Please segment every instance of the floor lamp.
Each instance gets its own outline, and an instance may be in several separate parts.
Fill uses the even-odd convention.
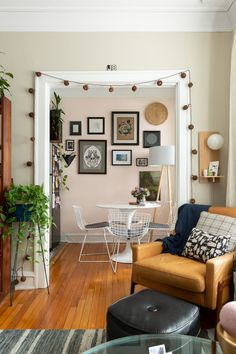
[[[160,179],[157,194],[157,201],[159,200],[161,189],[163,184],[164,176],[165,174],[167,178],[168,200],[169,198],[170,208],[170,213],[172,218],[172,190],[171,181],[170,166],[175,164],[175,146],[173,145],[168,145],[166,146],[156,146],[149,148],[149,166],[157,167],[158,166],[162,166],[161,171]],[[155,219],[155,213],[154,215],[154,221]]]

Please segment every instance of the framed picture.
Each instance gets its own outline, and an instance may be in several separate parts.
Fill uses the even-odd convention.
[[[219,161],[211,161],[210,160],[209,165],[208,171],[209,171],[208,175],[211,176],[218,176],[219,172],[218,174],[219,170]]]
[[[150,194],[150,195],[146,197],[146,200],[149,201],[156,201],[157,197],[157,194],[160,181],[161,171],[140,171],[139,174],[139,187],[147,188],[149,190]]]
[[[112,165],[126,166],[130,165],[128,166],[132,165],[132,150],[112,150]]]
[[[148,158],[136,158],[136,166],[142,166],[140,167],[148,166]]]
[[[71,121],[70,124],[70,135],[81,135],[81,121]]]
[[[105,132],[105,118],[103,117],[88,117],[87,120],[87,134],[104,134]]]
[[[106,174],[107,168],[107,140],[79,140],[79,164],[78,173],[83,174]]]
[[[66,139],[65,142],[65,150],[68,151],[74,151],[74,140]]]
[[[160,146],[161,142],[161,138],[160,131],[143,131],[143,147],[146,148],[152,147],[155,146]]]
[[[139,145],[139,112],[112,112],[112,145]]]

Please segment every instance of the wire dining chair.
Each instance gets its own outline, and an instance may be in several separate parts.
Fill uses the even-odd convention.
[[[176,204],[174,203],[166,202],[161,205],[161,208],[167,207],[168,213],[168,217],[166,222],[162,223],[163,222],[158,222],[158,216],[156,221],[150,222],[149,227],[149,242],[153,242],[152,241],[154,235],[154,232],[158,232],[158,236],[160,236],[159,233],[161,232],[162,237],[169,236],[174,230],[177,216],[176,213]],[[160,213],[160,207],[157,212]]]
[[[109,229],[108,227],[109,232],[113,235],[115,241],[115,245],[113,250],[112,259],[114,262],[114,273],[117,269],[117,264],[122,257],[122,255],[128,259],[120,262],[124,263],[132,263],[132,251],[130,245],[130,243],[135,241],[139,243],[141,240],[148,232],[151,215],[147,213],[135,213],[134,211],[130,212],[125,212],[110,210],[108,213]],[[120,253],[119,254],[121,241],[126,243],[125,251]]]
[[[83,216],[82,209],[82,207],[78,205],[73,205],[73,209],[75,214],[77,225],[78,226],[80,230],[84,231],[84,236],[79,256],[79,262],[94,262],[98,263],[103,262],[110,262],[113,271],[114,271],[113,267],[113,263],[111,258],[111,254],[109,248],[106,236],[106,230],[108,230],[108,226],[109,226],[108,222],[105,221],[91,224],[87,224]],[[102,230],[106,248],[106,253],[83,253],[89,231],[91,231],[92,230]],[[89,259],[88,260],[89,256],[105,255],[103,254],[107,254],[108,258],[108,260],[93,260]]]

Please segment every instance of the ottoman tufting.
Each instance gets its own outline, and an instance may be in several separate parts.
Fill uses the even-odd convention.
[[[198,306],[168,295],[160,293],[150,289],[146,289],[121,299],[109,306],[107,313],[107,340],[110,340],[126,336],[151,333],[162,334],[178,333],[180,334],[197,335],[200,329],[200,314]]]

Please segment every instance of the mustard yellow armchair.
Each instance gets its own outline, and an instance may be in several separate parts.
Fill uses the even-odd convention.
[[[180,298],[211,310],[220,309],[223,304],[231,299],[231,283],[233,263],[233,257],[236,256],[236,250],[219,257],[213,258],[204,263],[196,260],[167,253],[162,253],[162,242],[152,242],[152,243],[133,246],[133,264],[131,286],[131,293],[134,292],[135,286],[137,284]],[[236,218],[236,208],[222,207],[210,207],[208,212],[216,214],[220,214],[230,216]]]

